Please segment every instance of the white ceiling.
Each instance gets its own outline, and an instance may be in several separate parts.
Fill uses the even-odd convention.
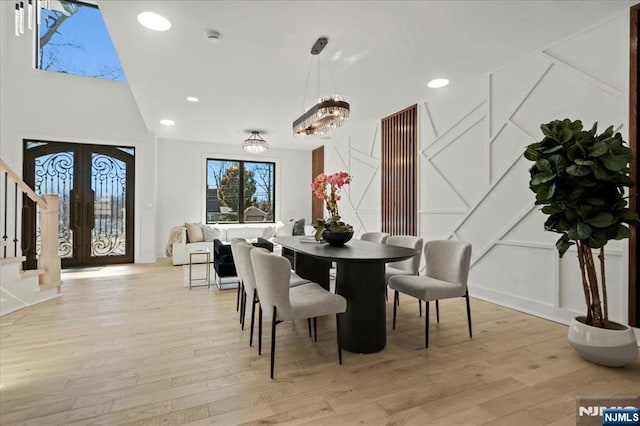
[[[109,1],[98,2],[125,70],[131,89],[147,127],[163,138],[237,144],[248,137],[252,129],[261,130],[272,147],[312,149],[322,144],[320,139],[293,137],[291,123],[302,113],[305,84],[312,59],[310,48],[319,36],[327,36],[330,42],[320,57],[320,95],[333,94],[329,68],[338,94],[347,96],[351,104],[351,120],[332,137],[347,134],[349,125],[357,120],[377,121],[383,117],[446,89],[429,89],[425,84],[434,77],[446,77],[455,85],[547,46],[554,42],[619,14],[636,0],[572,1],[546,0],[446,1],[179,1],[166,0]],[[154,32],[141,26],[136,18],[141,11],[153,11],[169,19],[173,25],[167,32]],[[318,78],[313,73],[304,106],[313,104],[317,95]],[[217,29],[223,36],[216,44],[204,37],[207,29]],[[173,127],[162,126],[159,121],[165,117],[176,121]],[[201,101],[195,104],[185,101],[186,96],[197,96]]]

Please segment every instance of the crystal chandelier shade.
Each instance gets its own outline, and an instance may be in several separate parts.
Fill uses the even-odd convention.
[[[350,104],[342,97],[334,94],[333,96],[319,99],[318,103],[308,109],[297,119],[293,123],[293,131],[295,135],[323,135],[342,125],[348,119],[350,111]]]
[[[242,146],[244,150],[253,154],[257,154],[265,152],[268,148],[268,143],[260,136],[258,131],[253,131],[250,137],[243,141]]]
[[[292,127],[294,135],[309,136],[316,136],[324,135],[341,126],[348,119],[350,112],[350,105],[344,97],[336,95],[321,97],[317,94],[319,98],[316,104],[305,110],[302,115],[293,121]],[[317,57],[328,43],[328,37],[320,37],[314,44],[311,49],[312,58],[305,88],[305,96],[303,96],[303,106],[309,84],[309,78],[314,57]],[[319,60],[317,60],[318,68],[317,76],[318,78],[318,93],[320,90],[320,67]],[[330,64],[327,60],[327,64],[330,75],[331,73]],[[332,82],[334,77],[331,75]]]

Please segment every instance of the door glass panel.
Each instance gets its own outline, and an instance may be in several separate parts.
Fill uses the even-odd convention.
[[[125,225],[126,209],[126,188],[127,172],[126,163],[110,156],[97,153],[92,153],[91,189],[93,193],[93,211],[94,215],[93,228],[91,232],[91,256],[120,256],[126,254],[126,229]]]
[[[69,258],[73,256],[73,232],[70,228],[70,219],[71,215],[70,208],[71,191],[73,188],[74,152],[58,152],[37,157],[35,160],[35,173],[34,192],[39,195],[46,194],[58,194],[59,198],[59,227],[58,232],[59,246],[58,253],[61,258]],[[40,215],[36,214],[36,254],[40,255],[40,238],[41,234],[39,221]]]

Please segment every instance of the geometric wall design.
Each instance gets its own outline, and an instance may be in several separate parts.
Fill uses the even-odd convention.
[[[420,181],[425,183],[420,192],[420,233],[425,240],[440,238],[461,239],[472,243],[473,253],[469,292],[473,295],[564,322],[584,309],[575,250],[560,260],[554,245],[557,237],[543,230],[544,216],[533,206],[534,195],[528,188],[530,162],[522,157],[525,146],[541,138],[540,124],[556,119],[581,119],[587,129],[597,120],[602,131],[611,123],[624,134],[625,96],[624,70],[626,66],[624,19],[620,18],[605,23],[460,86],[453,86],[441,95],[420,103],[423,129],[420,144]],[[609,301],[610,318],[624,322],[626,317],[626,289],[622,242],[607,244],[607,281],[614,298]]]
[[[601,131],[611,124],[627,138],[626,115],[627,20],[622,16],[591,28],[489,73],[463,83],[453,84],[436,96],[418,102],[419,143],[418,152],[418,231],[425,241],[435,239],[458,239],[472,242],[473,251],[469,285],[471,295],[562,322],[585,311],[575,250],[559,259],[554,244],[557,236],[543,230],[544,216],[533,206],[534,196],[528,189],[530,163],[522,157],[525,145],[541,139],[540,124],[556,119],[581,119],[587,128],[597,121]],[[349,170],[354,180],[346,191],[340,206],[344,220],[353,225],[356,233],[380,230],[380,122],[358,127],[347,126],[350,135],[336,137],[325,153],[326,171]],[[610,319],[625,323],[627,303],[626,241],[609,243],[606,248]]]

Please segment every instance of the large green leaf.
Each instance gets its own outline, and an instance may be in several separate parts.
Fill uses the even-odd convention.
[[[540,127],[544,135],[550,137],[555,134],[554,133],[547,124],[542,124]]]
[[[638,217],[638,213],[636,213],[630,210],[626,210],[621,213],[620,218],[621,216],[621,220],[628,221],[638,221],[639,215]]]
[[[561,139],[561,142],[564,143],[568,142],[573,138],[574,134],[573,130],[570,128],[563,128],[560,135]]]
[[[605,246],[608,240],[607,233],[600,230],[595,230],[592,234],[588,241],[589,246],[592,248],[597,249],[602,247]]]
[[[614,130],[613,125],[611,125],[599,136],[602,138],[607,138],[611,137],[614,133]]]
[[[599,157],[605,154],[609,151],[609,147],[608,146],[605,142],[599,141],[594,144],[593,148],[589,154],[590,157]]]
[[[566,168],[566,172],[570,175],[579,177],[588,175],[591,173],[591,169],[589,167],[577,165],[578,164],[572,164]]]
[[[541,171],[546,172],[551,170],[551,164],[549,160],[545,158],[540,158],[542,159],[537,160],[536,164],[537,168]]]
[[[553,173],[536,173],[532,178],[530,183],[534,186],[544,183],[548,182],[556,177],[557,176]]]
[[[624,225],[621,224],[617,227],[615,239],[618,240],[629,238],[631,235],[629,228]]]
[[[567,235],[563,235],[556,243],[556,247],[559,253],[559,256],[561,259],[566,252],[574,243],[568,239]]]
[[[537,161],[539,157],[539,154],[536,148],[537,144],[538,143],[529,145],[525,151],[524,156],[527,160],[532,161]]]
[[[601,157],[602,162],[605,167],[609,170],[614,171],[619,171],[625,168],[629,161],[626,156],[622,155],[606,155]]]
[[[605,228],[611,226],[616,222],[616,218],[610,213],[606,212],[599,212],[594,216],[586,221],[589,224],[597,228]]]
[[[585,223],[578,223],[576,228],[577,234],[578,239],[583,240],[587,239],[591,236],[592,230],[590,226]]]
[[[556,145],[542,151],[543,154],[548,154],[553,153],[559,151],[563,149],[563,146],[561,145]]]
[[[575,164],[582,166],[593,166],[594,164],[594,162],[590,160],[576,159],[574,160]]]
[[[540,210],[544,213],[550,215],[560,213],[562,212],[562,209],[559,208],[554,206],[549,205],[544,207]]]

